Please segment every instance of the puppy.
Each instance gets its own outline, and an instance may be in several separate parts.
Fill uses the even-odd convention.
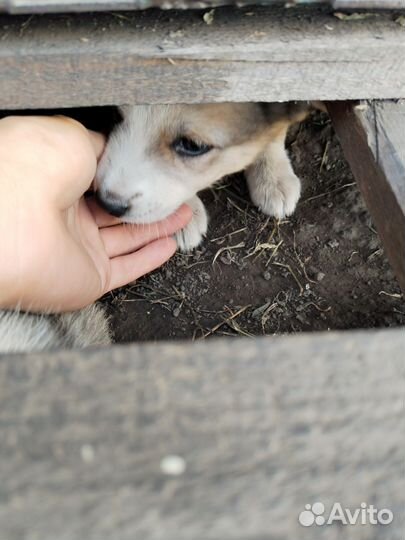
[[[194,216],[189,225],[176,236],[181,251],[188,251],[199,245],[207,230],[207,213],[197,193],[225,176],[242,170],[246,170],[246,177],[252,201],[267,215],[282,218],[293,213],[300,195],[301,185],[291,166],[285,147],[285,140],[288,128],[292,123],[303,120],[310,109],[309,103],[266,104],[262,103],[220,103],[222,104],[127,106],[120,108],[124,120],[112,132],[98,168],[96,180],[99,201],[106,210],[126,222],[147,223],[164,219],[185,202],[191,206]]]
[[[166,218],[186,201],[192,208],[194,216],[189,225],[176,236],[181,250],[188,251],[199,245],[207,230],[207,213],[197,193],[213,184],[226,175],[245,170],[251,199],[265,214],[281,218],[293,212],[300,195],[300,182],[294,173],[285,149],[285,137],[290,124],[305,119],[310,107],[305,103],[285,104],[223,103],[225,104],[132,106],[121,107],[123,122],[112,132],[97,171],[96,182],[100,203],[111,213],[127,222],[148,223]],[[75,313],[53,316],[20,313],[16,311],[0,311],[0,352],[20,352],[58,348],[106,345],[111,342],[107,319],[102,308],[97,304]]]

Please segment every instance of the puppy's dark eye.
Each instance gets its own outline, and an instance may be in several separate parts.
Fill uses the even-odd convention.
[[[179,156],[184,157],[197,157],[207,153],[213,148],[212,146],[202,143],[197,142],[187,137],[179,137],[174,141],[172,146],[174,150]]]

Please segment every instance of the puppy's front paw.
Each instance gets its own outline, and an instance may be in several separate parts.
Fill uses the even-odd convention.
[[[193,210],[193,217],[187,226],[176,234],[176,241],[181,252],[189,252],[200,244],[207,231],[208,223],[208,217],[204,205],[198,197],[192,197],[194,198],[186,202]]]
[[[299,199],[301,191],[301,183],[290,167],[283,167],[276,173],[268,171],[261,165],[253,165],[246,173],[249,190],[253,202],[264,214],[281,219],[292,214],[295,209]]]

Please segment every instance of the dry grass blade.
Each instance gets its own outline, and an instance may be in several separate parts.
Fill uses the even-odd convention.
[[[238,334],[251,338],[255,337],[254,334],[251,333],[241,327],[236,321],[236,320],[233,319],[229,321],[228,325]]]
[[[304,289],[290,265],[276,262],[274,262],[271,264],[285,268],[289,271],[296,282],[299,288],[300,292],[300,296],[303,294],[304,290]]]
[[[237,311],[216,325],[203,335],[200,339],[204,339],[209,336],[213,334],[219,329],[223,326],[228,324],[234,319],[240,315],[250,307],[250,305],[248,305],[241,308]]]
[[[324,166],[328,160],[327,153],[330,145],[330,141],[329,139],[326,143],[320,166],[319,172],[322,172],[322,170]]]
[[[322,193],[312,197],[302,200],[298,203],[299,205],[307,203],[332,194],[340,191],[353,186],[357,183],[353,182],[341,186],[330,191]]]
[[[317,282],[309,277],[307,273],[306,268],[297,251],[296,242],[296,234],[294,230],[293,233],[293,248],[295,256],[298,262],[307,281],[314,283],[318,283]]]
[[[231,237],[232,236],[240,233],[246,231],[247,227],[243,227],[235,231],[230,232],[220,237],[215,237],[217,238],[210,239],[210,242],[214,242],[223,241],[226,239]]]
[[[317,310],[320,312],[325,313],[331,311],[331,306],[329,306],[326,308],[321,308],[320,306],[313,302],[310,302],[306,305],[308,306],[312,306]]]
[[[400,293],[390,293],[382,290],[382,291],[379,292],[379,295],[382,295],[397,299],[402,299],[403,297],[404,296]]]
[[[265,242],[263,243],[259,243],[244,257],[242,258],[246,259],[251,257],[257,254],[257,252],[260,256],[263,252],[263,251],[272,250],[276,250],[280,246],[282,242],[278,244],[273,244]]]
[[[265,333],[265,327],[267,323],[270,318],[270,314],[274,309],[278,307],[278,304],[276,303],[272,303],[272,304],[267,307],[267,308],[263,313],[261,319],[261,324],[263,333]]]
[[[232,246],[226,246],[219,249],[215,255],[212,262],[212,265],[215,265],[214,264],[220,255],[224,252],[228,251],[228,252],[233,250],[234,249],[239,249],[245,247],[245,242],[240,242],[239,244]]]
[[[378,257],[382,255],[383,254],[383,250],[380,248],[376,250],[367,257],[367,262],[373,261],[372,260],[376,257]]]

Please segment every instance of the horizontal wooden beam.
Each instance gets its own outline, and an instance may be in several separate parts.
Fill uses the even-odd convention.
[[[257,4],[257,0],[145,0],[0,0],[0,9],[9,13],[17,14],[71,12],[100,11],[127,10],[141,10],[151,8],[174,9],[194,9],[211,8],[226,5],[230,5],[247,6]],[[291,4],[307,4],[323,2],[327,2],[330,0],[291,0]],[[261,0],[261,4],[280,4],[279,0]]]
[[[358,183],[381,239],[385,250],[402,289],[405,294],[405,101],[376,102],[363,102],[357,105],[350,103],[329,103],[328,107],[345,154]]]
[[[280,0],[235,0],[0,0],[0,11],[16,14],[68,12],[101,11],[148,9],[155,7],[165,9],[195,9],[210,8],[227,5],[248,6],[259,4],[271,5],[280,4]],[[346,9],[405,9],[405,0],[285,0],[286,8],[294,5],[319,4],[323,3],[331,5],[335,8]]]
[[[201,11],[174,12],[152,11],[115,14],[46,16],[25,18],[0,17],[0,109],[48,108],[131,103],[159,103],[237,101],[335,100],[369,98],[405,98],[405,42],[403,29],[389,14],[358,21],[341,21],[322,9],[275,9],[262,7],[245,10],[222,8],[216,10],[212,24],[207,24]]]
[[[306,503],[323,502],[327,516],[334,501],[354,512],[363,502],[394,513],[391,525],[354,525],[343,527],[338,523],[322,527],[323,540],[400,540],[403,536],[405,499],[403,461],[405,441],[405,416],[403,412],[405,332],[401,330],[327,334],[251,340],[215,340],[200,343],[123,346],[105,350],[4,357],[0,359],[0,538],[15,540],[25,538],[80,540],[86,539],[145,540],[289,540],[319,538],[316,525],[306,530],[297,520]]]
[[[347,9],[351,10],[356,9],[390,9],[394,10],[405,9],[405,0],[333,0],[333,7],[337,9]]]

